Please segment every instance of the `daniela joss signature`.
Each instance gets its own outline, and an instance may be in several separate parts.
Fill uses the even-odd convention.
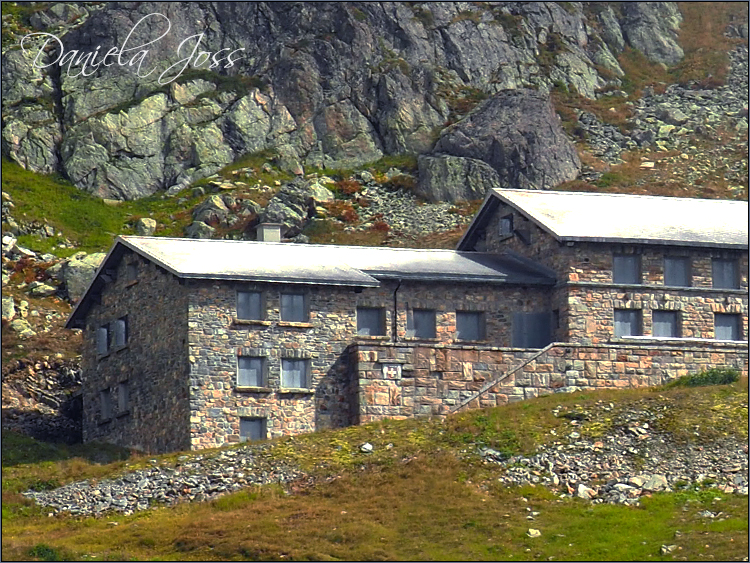
[[[153,74],[157,69],[144,67],[149,51],[148,47],[156,43],[167,35],[171,28],[171,21],[163,14],[153,13],[140,19],[130,31],[121,47],[113,47],[103,54],[99,45],[94,51],[82,52],[75,50],[65,51],[62,41],[56,36],[50,33],[38,32],[26,35],[21,41],[21,48],[26,51],[25,42],[31,37],[43,37],[47,38],[38,50],[33,62],[33,66],[40,69],[55,65],[67,68],[66,72],[69,77],[92,76],[102,65],[108,67],[114,65],[132,67],[139,78],[145,78]],[[225,48],[213,53],[199,49],[205,33],[200,33],[186,38],[178,45],[177,54],[184,57],[164,70],[157,79],[160,85],[168,84],[178,78],[188,67],[199,68],[208,65],[206,69],[227,68],[232,67],[242,56],[243,48],[233,50]],[[150,19],[157,21],[161,18],[166,21],[166,30],[159,37],[140,45],[130,46],[131,38],[136,29]],[[59,48],[56,60],[45,64],[44,59],[48,46],[56,44]]]

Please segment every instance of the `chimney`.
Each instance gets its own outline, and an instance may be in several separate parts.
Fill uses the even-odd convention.
[[[268,242],[281,242],[281,227],[284,225],[277,223],[262,223],[257,226],[256,235],[257,241]]]

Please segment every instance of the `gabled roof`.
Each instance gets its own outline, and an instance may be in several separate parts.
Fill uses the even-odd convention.
[[[154,237],[120,236],[98,270],[88,289],[68,320],[68,328],[81,325],[95,293],[99,291],[104,282],[103,274],[114,267],[128,248],[182,279],[208,279],[360,287],[378,287],[383,279],[545,285],[554,284],[554,273],[519,256],[437,249],[417,249],[240,241]]]
[[[510,205],[561,242],[570,241],[614,242],[746,249],[748,245],[748,202],[637,195],[502,189],[493,189],[488,194],[479,212],[458,245],[459,251],[472,247],[478,234],[500,202]]]

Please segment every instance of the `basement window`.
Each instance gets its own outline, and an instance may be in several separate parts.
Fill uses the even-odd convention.
[[[267,438],[267,419],[259,417],[240,417],[240,442],[266,440]]]

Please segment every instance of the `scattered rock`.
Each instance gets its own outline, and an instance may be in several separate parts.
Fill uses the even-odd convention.
[[[141,218],[136,221],[135,225],[135,229],[136,233],[140,236],[149,236],[153,235],[156,229],[157,225],[156,220],[149,218]]]
[[[526,535],[532,538],[536,538],[541,536],[541,532],[537,529],[529,528]]]

